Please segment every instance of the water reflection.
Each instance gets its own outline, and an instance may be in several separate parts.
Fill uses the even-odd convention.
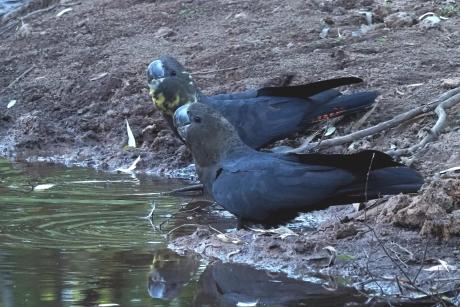
[[[239,304],[266,306],[318,306],[341,306],[346,302],[361,302],[362,298],[354,291],[337,285],[331,286],[329,280],[318,277],[319,283],[306,283],[288,278],[283,274],[275,274],[254,269],[246,265],[214,263],[206,268],[205,263],[194,256],[179,256],[166,249],[166,234],[175,229],[173,234],[179,235],[197,228],[180,228],[184,224],[212,225],[223,231],[235,225],[234,218],[225,218],[223,213],[217,213],[202,202],[196,202],[177,212],[184,200],[170,196],[162,196],[162,192],[183,186],[184,182],[155,178],[103,173],[88,169],[59,167],[40,164],[12,164],[0,158],[0,307],[27,306],[142,306],[233,306]],[[144,218],[150,210],[155,202],[153,225],[164,224],[161,232]],[[40,191],[31,189],[38,184],[48,186]]]
[[[148,283],[148,289],[149,295],[153,298],[157,298],[170,300],[178,296],[183,288],[192,278],[199,266],[199,262],[196,256],[192,255],[186,256],[180,256],[168,250],[160,250],[155,252],[152,264],[152,268],[149,274]]]
[[[357,291],[339,285],[333,289],[325,286],[330,280],[325,279],[317,283],[305,282],[289,278],[285,274],[279,273],[274,273],[262,270],[258,270],[246,265],[240,264],[222,263],[218,262],[211,266],[208,266],[200,278],[197,292],[194,302],[194,306],[235,306],[238,304],[246,306],[287,306],[342,306],[346,303],[352,302],[359,303],[365,300]]]
[[[81,168],[65,168],[47,165],[10,163],[0,158],[0,306],[97,306],[101,304],[117,304],[121,306],[167,306],[171,303],[186,307],[191,299],[196,280],[191,280],[173,301],[151,299],[146,290],[146,280],[157,251],[165,249],[165,233],[156,231],[144,217],[151,209],[152,199],[156,204],[156,223],[166,221],[169,215],[177,210],[180,199],[159,194],[184,185],[182,181],[159,179],[141,176],[137,178],[120,174],[109,174]],[[54,184],[51,188],[40,191],[32,191],[31,186],[38,184]]]

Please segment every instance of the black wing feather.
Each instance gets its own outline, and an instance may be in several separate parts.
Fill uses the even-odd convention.
[[[339,78],[324,80],[316,82],[305,84],[293,86],[279,87],[268,87],[262,88],[257,91],[257,96],[269,96],[288,97],[292,97],[307,98],[316,94],[323,92],[323,91],[341,86],[359,83],[363,82],[362,78],[354,77],[342,77],[344,78]]]

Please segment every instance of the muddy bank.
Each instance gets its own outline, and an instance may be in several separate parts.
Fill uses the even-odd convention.
[[[140,155],[139,171],[178,175],[192,162],[189,152],[173,134],[150,101],[145,79],[145,68],[150,61],[163,53],[178,57],[193,73],[198,84],[208,93],[240,90],[277,82],[279,75],[295,74],[294,83],[351,75],[363,77],[366,83],[343,89],[347,91],[375,89],[381,93],[376,110],[358,126],[359,115],[336,124],[336,136],[368,127],[433,100],[441,93],[459,84],[460,58],[460,21],[458,5],[450,1],[398,1],[363,0],[289,1],[285,6],[276,1],[146,1],[140,0],[48,1],[32,1],[31,5],[3,19],[0,30],[0,155],[13,159],[46,160],[72,165],[76,164],[110,170],[129,165]],[[458,173],[452,172],[441,175],[439,171],[460,165],[460,120],[458,106],[451,109],[445,132],[415,156],[403,157],[403,162],[410,164],[424,175],[427,181],[424,192],[415,196],[395,196],[367,211],[365,222],[360,212],[340,222],[343,214],[352,215],[352,208],[330,209],[311,218],[321,222],[316,232],[299,232],[281,239],[278,235],[244,231],[232,233],[242,244],[224,243],[206,230],[173,242],[174,250],[191,249],[208,256],[283,270],[298,277],[312,270],[325,271],[308,260],[327,246],[333,246],[343,258],[326,270],[348,277],[351,283],[376,288],[376,283],[366,283],[371,279],[378,279],[379,284],[388,282],[404,296],[411,290],[395,288],[395,275],[402,284],[405,278],[382,247],[382,243],[401,260],[411,279],[421,266],[428,269],[440,258],[455,266],[460,266],[458,247],[459,222]],[[417,118],[393,129],[345,146],[337,146],[327,151],[344,153],[369,148],[384,150],[406,148],[421,140],[435,121],[435,115],[429,114]],[[417,279],[425,290],[428,277],[449,280],[436,291],[455,286],[458,270],[435,274],[422,270]],[[125,119],[129,121],[139,146],[135,149],[128,149]],[[419,18],[430,11],[444,18],[430,25]],[[303,135],[279,144],[299,145]]]
[[[234,230],[224,233],[202,225],[191,235],[177,238],[170,243],[169,247],[179,253],[193,251],[210,259],[218,259],[225,262],[247,263],[259,268],[284,272],[292,277],[309,281],[314,280],[317,273],[331,277],[329,281],[318,281],[326,287],[333,285],[347,285],[371,296],[396,297],[403,299],[431,296],[438,297],[449,297],[452,304],[459,304],[460,276],[460,215],[460,199],[459,190],[460,178],[431,183],[426,186],[420,195],[414,197],[403,195],[367,202],[368,210],[356,212],[352,206],[343,206],[326,210],[321,213],[323,221],[313,230],[300,227],[294,230],[284,227],[276,229],[266,230],[255,228],[248,230]],[[307,213],[303,219],[307,221],[309,217],[318,220],[315,212],[310,217]]]
[[[149,99],[145,82],[145,69],[150,60],[162,54],[174,55],[196,74],[197,83],[209,93],[237,90],[266,84],[284,73],[296,73],[295,83],[339,76],[356,75],[366,80],[365,84],[356,86],[351,90],[376,89],[382,93],[378,108],[362,126],[366,127],[426,102],[445,90],[446,80],[458,77],[460,61],[458,56],[459,22],[456,6],[443,1],[428,4],[424,1],[293,1],[282,7],[275,1],[258,1],[249,3],[242,1],[115,1],[101,0],[80,2],[36,0],[22,10],[4,19],[0,39],[0,89],[0,142],[1,154],[19,159],[44,157],[70,164],[80,164],[109,170],[132,162],[139,154],[142,158],[139,169],[160,172],[188,165],[191,160],[188,152],[169,130]],[[458,121],[458,117],[451,120],[445,134],[413,163],[426,174],[452,166],[459,160]],[[430,115],[359,143],[354,147],[383,149],[406,146],[418,140],[433,120]],[[433,28],[426,29],[417,23],[417,17],[427,12],[433,12],[450,17]],[[138,142],[138,149],[128,151],[125,118],[129,121]],[[338,126],[337,135],[358,128],[346,123]],[[14,107],[5,108],[12,99],[17,101]],[[372,12],[372,20],[367,19],[363,11]],[[331,150],[345,152],[347,148],[339,147]],[[46,7],[49,9],[33,14],[29,13]],[[29,16],[20,23],[17,16]]]

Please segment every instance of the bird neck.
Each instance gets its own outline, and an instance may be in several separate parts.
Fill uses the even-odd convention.
[[[222,161],[232,157],[233,156],[242,154],[254,150],[245,144],[244,144],[239,137],[231,135],[227,139],[226,137],[223,142],[218,144],[213,144],[213,142],[209,142],[206,138],[203,138],[202,141],[196,144],[191,148],[194,158],[196,164],[200,167],[204,167],[219,166]]]

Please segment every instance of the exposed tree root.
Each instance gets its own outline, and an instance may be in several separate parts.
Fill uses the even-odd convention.
[[[446,124],[447,118],[446,110],[460,102],[460,87],[458,87],[440,95],[437,99],[427,104],[398,115],[394,117],[394,118],[371,127],[354,132],[350,134],[330,139],[312,143],[306,142],[297,148],[290,151],[292,153],[302,154],[321,149],[327,148],[352,142],[397,126],[417,116],[433,111],[438,115],[438,119],[434,126],[431,128],[429,133],[421,142],[406,149],[388,151],[387,153],[393,156],[400,156],[414,153],[439,137],[439,136]]]

